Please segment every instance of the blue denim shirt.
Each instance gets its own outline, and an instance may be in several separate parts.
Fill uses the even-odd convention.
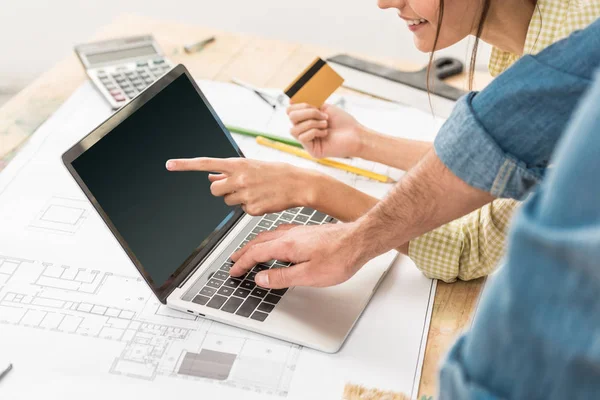
[[[459,100],[452,114],[438,134],[434,144],[436,153],[443,163],[456,175],[471,186],[489,192],[495,197],[523,199],[530,189],[542,179],[553,150],[581,96],[590,85],[593,71],[600,62],[600,18],[588,27],[549,47],[535,56],[525,56],[497,78],[484,90],[479,93],[470,93]]]
[[[510,236],[506,264],[489,283],[472,327],[452,348],[440,374],[440,399],[600,399],[600,177],[600,69],[595,82],[560,141],[553,162],[554,166],[537,192],[524,205],[516,215]]]

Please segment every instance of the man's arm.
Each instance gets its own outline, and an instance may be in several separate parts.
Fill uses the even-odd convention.
[[[586,29],[574,33],[569,37],[550,46],[535,56],[526,56],[494,80],[481,93],[471,93],[459,100],[450,117],[440,131],[434,143],[436,154],[445,165],[462,180],[472,186],[490,193],[495,197],[523,199],[530,189],[541,180],[557,142],[565,128],[570,117],[583,93],[591,84],[594,69],[600,64],[600,18]]]
[[[524,57],[479,94],[470,94],[461,100],[436,138],[435,152],[431,151],[404,177],[384,200],[357,221],[340,227],[320,227],[297,229],[264,235],[234,256],[236,264],[231,271],[232,275],[241,274],[258,262],[276,258],[298,263],[299,267],[263,272],[257,276],[257,283],[269,287],[281,287],[302,284],[322,285],[339,283],[349,278],[370,259],[402,244],[417,236],[482,206],[496,197],[522,198],[532,186],[540,180],[556,143],[579,99],[591,82],[594,68],[600,64],[600,19],[587,28],[549,47],[538,55]],[[332,269],[336,269],[335,276],[331,276]]]

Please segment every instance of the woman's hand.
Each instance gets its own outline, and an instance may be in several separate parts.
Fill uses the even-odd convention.
[[[326,157],[347,157],[358,156],[361,150],[362,143],[361,138],[364,129],[355,118],[338,107],[326,104],[319,109],[304,103],[291,105],[287,110],[288,115],[293,125],[290,133],[299,140],[308,152],[315,157],[319,158]]]
[[[324,176],[314,171],[301,169],[285,163],[275,163],[239,158],[218,159],[214,158],[196,158],[194,159],[183,159],[169,160],[166,167],[170,171],[198,171],[215,172],[219,174],[209,174],[210,188],[213,195],[223,197],[226,204],[232,206],[241,204],[244,211],[251,215],[261,215],[272,212],[277,212],[297,206],[307,206],[312,207],[315,200],[317,187]]]

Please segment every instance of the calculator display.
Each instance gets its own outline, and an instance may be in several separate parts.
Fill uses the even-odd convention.
[[[86,57],[90,65],[92,65],[114,61],[128,59],[145,56],[149,56],[158,54],[154,46],[150,45],[145,46],[123,49],[87,54]]]

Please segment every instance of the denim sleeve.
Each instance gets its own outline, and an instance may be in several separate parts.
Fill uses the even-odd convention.
[[[440,380],[440,399],[496,398],[557,400],[598,398],[600,391],[600,204],[600,181],[597,174],[600,169],[600,69],[596,82],[575,114],[553,157],[554,167],[538,191],[524,205],[514,219],[505,266],[491,280],[485,291],[471,330],[454,345],[441,369]]]
[[[474,187],[488,192],[496,197],[523,199],[527,193],[543,176],[554,148],[566,126],[568,119],[585,90],[589,87],[594,69],[600,64],[600,18],[585,29],[574,33],[569,37],[550,46],[535,56],[525,56],[497,78],[481,92],[470,93],[459,100],[452,114],[440,130],[434,144],[437,156],[459,178]]]

